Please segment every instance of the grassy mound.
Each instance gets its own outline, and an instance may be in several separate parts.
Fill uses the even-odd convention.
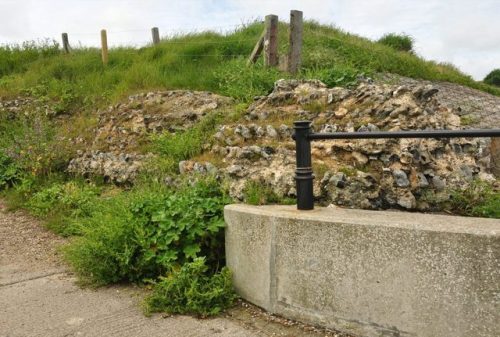
[[[21,46],[9,46],[0,48],[0,95],[15,95],[24,92],[58,101],[62,112],[114,102],[131,92],[161,88],[207,90],[230,96],[245,101],[270,90],[274,81],[287,75],[276,70],[264,69],[261,65],[246,67],[246,60],[263,29],[262,23],[255,23],[223,35],[211,32],[175,36],[163,39],[160,45],[140,48],[123,47],[111,49],[107,68],[102,65],[99,50],[94,48],[78,48],[68,55],[58,52],[58,46],[56,42],[28,43]],[[370,75],[380,72],[388,72],[415,78],[454,82],[499,95],[500,89],[475,81],[451,65],[427,61],[415,55],[398,51],[389,46],[350,34],[335,28],[306,21],[304,29],[303,67],[298,77],[317,78],[330,85],[351,83],[360,73]],[[287,25],[280,24],[280,51],[285,54],[287,48]]]

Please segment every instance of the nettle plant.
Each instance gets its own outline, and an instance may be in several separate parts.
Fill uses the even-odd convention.
[[[182,193],[172,194],[136,203],[132,210],[133,215],[136,221],[135,239],[139,250],[136,263],[142,270],[143,276],[154,276],[163,274],[175,265],[180,265],[191,261],[200,256],[205,257],[207,264],[215,269],[223,262],[224,252],[222,247],[224,222],[223,215],[223,207],[228,202],[221,192],[219,187],[203,183],[198,183]]]

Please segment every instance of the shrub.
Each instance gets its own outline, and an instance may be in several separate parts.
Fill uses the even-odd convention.
[[[414,40],[411,36],[404,34],[400,34],[390,33],[381,37],[377,42],[390,47],[396,50],[406,52],[413,52],[413,47]]]
[[[233,290],[231,273],[226,267],[214,274],[207,273],[209,268],[207,267],[203,258],[196,258],[192,262],[184,264],[181,268],[174,271],[154,285],[153,293],[145,299],[145,310],[147,314],[157,312],[166,312],[170,314],[194,314],[198,316],[204,317],[216,315],[228,308],[234,303],[236,296]]]
[[[116,197],[102,200],[102,206],[96,209],[90,218],[82,220],[83,236],[70,244],[66,251],[66,256],[84,283],[98,285],[121,281],[133,281],[140,282],[146,279],[154,279],[167,273],[175,267],[191,261],[198,257],[205,257],[208,264],[213,270],[224,264],[223,239],[223,208],[228,199],[215,180],[210,179],[188,184],[177,191],[173,191],[155,187],[151,190],[146,187],[135,191],[122,193]]]
[[[500,69],[495,69],[486,76],[484,80],[485,83],[496,86],[500,86]]]

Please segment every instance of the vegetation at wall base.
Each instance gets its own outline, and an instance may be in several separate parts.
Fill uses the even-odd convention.
[[[224,205],[228,202],[225,193],[214,179],[201,179],[193,183],[186,182],[184,187],[174,190],[158,185],[142,186],[127,192],[118,193],[115,197],[100,200],[101,205],[88,217],[82,221],[82,236],[76,239],[66,249],[66,257],[84,283],[92,285],[102,285],[122,281],[142,282],[147,279],[154,279],[198,257],[204,257],[210,270],[214,271],[224,264],[223,235],[224,222],[222,213]]]
[[[147,315],[156,312],[165,312],[169,314],[193,314],[199,317],[206,317],[216,315],[232,306],[237,297],[233,289],[231,272],[224,266],[220,272],[211,273],[207,273],[208,269],[203,258],[197,258],[192,261],[175,270],[166,277],[161,278],[154,286],[152,294],[145,299],[145,311]]]
[[[445,207],[453,211],[454,213],[469,216],[496,218],[500,218],[500,192],[496,191],[488,184],[479,180],[474,180],[466,189],[460,190],[455,190],[451,191],[451,198]]]

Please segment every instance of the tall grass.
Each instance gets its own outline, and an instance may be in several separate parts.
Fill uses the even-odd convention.
[[[80,48],[67,55],[59,52],[57,43],[28,44],[14,47],[10,46],[0,48],[0,95],[16,95],[25,90],[36,88],[50,99],[60,100],[62,96],[69,97],[65,109],[72,110],[98,106],[119,100],[129,93],[142,90],[165,89],[180,89],[207,90],[234,97],[242,101],[248,101],[257,95],[264,94],[270,90],[274,81],[286,75],[276,70],[264,69],[261,64],[251,67],[246,66],[246,60],[263,28],[261,23],[256,22],[227,34],[209,32],[165,37],[159,45],[140,48],[123,47],[110,49],[108,67],[101,64],[99,50],[94,48]],[[297,77],[316,77],[331,85],[348,84],[360,74],[374,74],[380,72],[388,72],[416,78],[457,83],[500,95],[500,89],[476,81],[453,66],[425,60],[415,55],[397,51],[390,47],[344,32],[339,29],[308,21],[304,28],[304,42],[302,70]],[[287,48],[287,25],[280,24],[280,50],[283,54]]]

